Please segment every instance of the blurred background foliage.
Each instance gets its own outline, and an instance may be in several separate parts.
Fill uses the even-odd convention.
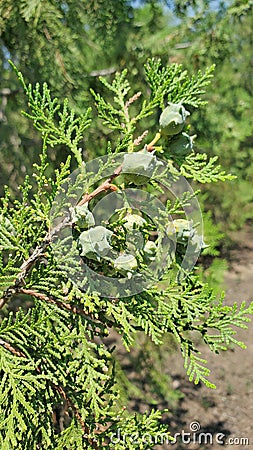
[[[164,64],[176,62],[193,72],[215,63],[216,67],[215,76],[207,95],[208,105],[192,116],[192,132],[198,135],[197,143],[199,151],[203,150],[210,155],[218,155],[224,168],[238,176],[237,180],[230,183],[220,183],[209,189],[204,198],[205,210],[212,210],[214,221],[224,229],[236,229],[252,218],[253,196],[252,183],[253,179],[252,96],[252,21],[252,1],[224,1],[190,0],[186,1],[152,0],[60,0],[56,2],[51,0],[0,0],[0,44],[1,60],[0,89],[0,160],[1,170],[0,195],[4,194],[3,187],[8,181],[14,193],[26,174],[33,171],[31,163],[37,161],[41,146],[37,134],[26,119],[21,116],[20,111],[26,108],[22,90],[8,62],[10,58],[23,73],[26,80],[32,83],[47,81],[54,96],[61,98],[68,97],[75,110],[80,113],[91,101],[90,88],[104,90],[98,79],[100,74],[112,77],[115,71],[128,67],[128,75],[136,91],[145,91],[146,87],[143,82],[143,63],[151,56],[159,56]],[[109,136],[95,116],[95,110],[92,126],[83,139],[83,159],[93,158],[104,153]],[[59,148],[51,152],[51,170],[64,157],[65,148]],[[157,123],[149,118],[145,126],[152,134],[157,131]]]

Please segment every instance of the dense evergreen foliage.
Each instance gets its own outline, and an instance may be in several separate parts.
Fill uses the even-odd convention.
[[[162,411],[154,411],[133,415],[126,407],[130,390],[138,398],[142,394],[127,382],[110,341],[111,336],[122,341],[126,349],[132,351],[139,341],[143,343],[137,357],[141,371],[146,359],[152,368],[146,379],[161,396],[169,401],[166,377],[158,373],[159,357],[174,341],[184,358],[186,373],[191,381],[215,388],[209,378],[210,369],[199,351],[200,344],[218,353],[232,345],[245,346],[236,339],[235,327],[245,327],[253,308],[242,303],[229,307],[224,304],[224,296],[207,284],[204,269],[190,264],[194,254],[218,256],[220,243],[226,229],[240,226],[252,216],[252,135],[251,131],[252,83],[252,1],[171,1],[84,0],[80,1],[0,0],[1,83],[0,90],[0,161],[1,171],[0,194],[0,329],[0,392],[1,404],[0,446],[2,450],[60,449],[79,450],[86,448],[151,449],[163,434],[169,439],[169,430],[161,422]],[[118,206],[111,217],[105,217],[98,225],[96,213],[100,201],[118,193],[126,196],[136,188],[142,191],[148,207]],[[189,204],[196,201],[196,193],[203,212],[204,240],[200,221],[187,213]],[[120,292],[113,292],[114,286],[101,288],[95,280],[101,276],[115,279],[121,286]],[[185,180],[187,188],[175,197],[167,194],[179,180]],[[147,277],[140,291],[131,291],[139,272]],[[154,194],[162,203],[150,219],[149,212],[158,206],[149,200]],[[165,234],[170,236],[165,260],[161,250]],[[215,259],[212,270],[215,274],[225,263]],[[80,261],[87,268],[80,285]],[[120,428],[121,440],[113,441],[112,436],[117,436]],[[142,438],[145,433],[151,437],[147,444]]]
[[[0,302],[2,319],[1,326],[1,449],[69,449],[115,448],[113,437],[120,431],[124,438],[117,440],[117,449],[154,448],[157,436],[169,432],[159,421],[162,412],[133,416],[120,408],[119,374],[115,367],[113,349],[106,341],[112,330],[121,335],[126,348],[131,349],[137,331],[144,333],[156,345],[160,345],[169,333],[175,337],[185,362],[186,373],[191,381],[215,387],[208,378],[210,371],[200,353],[195,335],[213,351],[226,350],[231,343],[245,346],[236,340],[234,326],[244,327],[252,310],[244,305],[223,306],[223,296],[216,297],[208,285],[202,284],[193,269],[190,273],[184,263],[205,247],[197,218],[190,220],[187,210],[194,195],[191,189],[178,193],[174,200],[165,193],[184,177],[202,183],[223,182],[232,178],[215,165],[216,160],[195,151],[193,139],[188,135],[189,127],[185,108],[197,109],[204,103],[202,96],[212,74],[212,67],[191,77],[177,64],[163,67],[159,60],[149,60],[145,68],[149,96],[145,98],[129,84],[126,70],[116,74],[112,83],[100,78],[106,89],[114,94],[114,102],[93,91],[99,119],[114,132],[108,144],[108,156],[93,166],[83,162],[79,143],[91,124],[89,109],[78,117],[65,100],[62,105],[52,97],[47,84],[27,86],[21,73],[17,74],[26,95],[30,112],[25,114],[41,135],[42,151],[39,164],[34,165],[33,183],[28,177],[20,188],[21,199],[13,199],[7,190],[2,202],[0,218],[1,255]],[[101,222],[95,222],[95,209],[112,192],[119,192],[125,201],[112,212],[106,208]],[[48,177],[48,149],[63,144],[69,154],[55,171],[53,177]],[[149,208],[143,200],[134,207],[128,199],[130,186],[141,188]],[[153,136],[141,125],[151,115],[158,131]],[[150,200],[151,195],[167,199],[164,207],[157,208]],[[165,236],[170,236],[165,261],[162,257]],[[164,109],[159,122],[155,118],[160,108]],[[71,161],[78,169],[70,176]],[[173,235],[177,244],[174,251],[171,245]],[[80,261],[87,268],[81,273]],[[60,410],[62,414],[60,422],[56,417]],[[152,440],[145,443],[143,434]],[[141,241],[137,246],[136,233]],[[174,222],[168,219],[173,213]],[[150,274],[152,260],[155,264]]]

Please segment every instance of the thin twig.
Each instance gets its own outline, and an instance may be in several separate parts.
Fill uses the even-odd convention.
[[[3,307],[13,295],[17,294],[21,286],[23,286],[25,278],[33,266],[36,261],[41,257],[42,257],[45,251],[48,246],[52,241],[53,237],[66,225],[70,225],[69,218],[64,218],[62,222],[53,229],[48,232],[44,238],[41,244],[37,247],[35,249],[32,254],[28,259],[24,261],[20,268],[20,271],[16,278],[15,283],[11,286],[2,294],[2,298],[0,300],[0,309],[4,308]]]
[[[90,433],[90,430],[88,426],[84,421],[77,407],[72,400],[66,393],[62,386],[58,386],[51,383],[54,388],[58,391],[61,396],[66,402],[68,407],[70,407],[73,411],[76,418],[80,424],[83,431],[85,433],[89,443],[94,449],[99,450],[96,439],[95,439],[88,437]]]
[[[94,319],[93,315],[84,310],[82,307],[70,304],[71,303],[66,303],[46,294],[39,292],[35,291],[32,289],[19,288],[17,292],[23,294],[32,296],[48,303],[54,304],[56,305],[61,309],[66,309],[74,314],[80,315],[96,323],[96,319]],[[101,316],[104,321],[106,321],[107,326],[110,328],[117,325],[116,324],[116,323],[106,317],[106,319],[101,312]],[[118,324],[117,324],[118,327],[120,325]],[[67,302],[67,297],[66,300]]]
[[[113,174],[92,192],[88,194],[89,193],[86,193],[78,204],[78,206],[80,206],[90,201],[95,197],[101,193],[110,190],[115,191],[117,190],[117,186],[113,185],[112,182],[115,178],[119,176],[122,171],[122,164],[114,170]],[[155,150],[154,145],[160,138],[161,137],[160,133],[157,133],[155,137],[151,142],[151,143],[146,146],[147,152],[151,152]]]
[[[66,68],[65,69],[65,64],[62,56],[59,50],[59,48],[56,48],[55,51],[55,55],[56,61],[58,61],[60,66],[61,66],[63,74],[65,78],[69,83],[74,84],[74,82],[68,74]],[[47,27],[44,27],[44,32],[46,39],[50,42],[54,41],[53,40]]]
[[[22,352],[18,350],[17,350],[7,342],[2,339],[0,339],[0,345],[5,348],[5,349],[9,351],[16,356],[26,358],[28,357]]]
[[[134,140],[134,146],[138,146],[147,135],[148,134],[148,130],[145,130],[143,133]]]
[[[120,175],[120,174],[122,170],[122,165],[121,165],[117,168],[116,168],[112,175],[99,186],[92,192],[90,194],[86,193],[78,204],[78,206],[80,206],[90,201],[98,195],[103,192],[105,192],[109,190],[113,191],[117,191],[117,186],[113,185],[112,183],[113,179]]]
[[[50,303],[57,305],[59,308],[66,309],[71,312],[75,314],[78,314],[84,316],[89,316],[88,312],[87,312],[82,308],[78,306],[73,305],[69,303],[65,303],[64,301],[61,301],[45,294],[40,292],[37,292],[32,289],[19,288],[18,293],[29,295],[44,301]]]

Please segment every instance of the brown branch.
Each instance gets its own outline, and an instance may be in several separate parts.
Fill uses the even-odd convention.
[[[44,33],[46,37],[46,38],[50,43],[52,40],[52,38],[47,28],[48,27],[44,27]]]
[[[13,347],[7,342],[1,339],[0,340],[0,345],[5,348],[5,349],[9,351],[16,356],[26,358],[28,357],[22,352],[18,350],[17,350]]]
[[[80,206],[90,201],[95,197],[101,193],[110,190],[115,191],[117,190],[117,186],[113,185],[112,182],[115,178],[119,176],[122,171],[122,165],[120,165],[120,166],[116,168],[112,175],[93,191],[90,194],[86,193],[78,204],[78,206]],[[158,132],[155,137],[151,142],[151,143],[146,146],[147,151],[150,152],[154,151],[154,144],[159,140],[161,136]]]
[[[48,246],[52,241],[53,237],[66,225],[70,224],[69,222],[69,218],[67,217],[58,225],[54,229],[49,231],[46,235],[41,244],[34,250],[32,254],[28,259],[24,261],[20,268],[20,271],[16,278],[15,283],[11,286],[2,294],[2,298],[0,300],[0,310],[7,303],[9,299],[19,291],[20,287],[24,285],[24,281],[26,276],[33,266],[36,261],[41,257],[42,257],[45,251]]]
[[[50,382],[51,385],[58,391],[61,396],[66,402],[68,407],[70,407],[73,411],[76,418],[80,424],[83,431],[86,435],[89,443],[94,449],[99,450],[96,439],[88,437],[90,433],[90,430],[88,426],[84,421],[77,407],[72,400],[66,393],[62,386],[57,386]]]
[[[32,296],[46,302],[57,305],[59,308],[66,309],[74,314],[77,314],[86,317],[86,318],[91,320],[96,323],[97,323],[93,316],[83,309],[82,307],[70,304],[59,300],[40,292],[35,291],[32,289],[19,288],[17,292],[23,294]],[[106,321],[107,326],[110,327],[116,326],[116,323],[109,319],[104,317],[102,312],[102,317],[103,321]]]
[[[82,308],[78,306],[72,305],[70,303],[66,303],[63,301],[58,300],[52,297],[40,292],[37,292],[32,289],[19,288],[18,293],[29,295],[49,303],[57,305],[59,308],[66,309],[71,312],[75,314],[78,314],[84,316],[89,317],[89,314]]]
[[[78,206],[80,206],[90,201],[95,197],[101,193],[104,192],[109,191],[107,190],[115,191],[117,190],[117,186],[116,186],[111,183],[113,179],[120,175],[120,174],[122,170],[122,165],[120,165],[106,181],[105,181],[97,188],[92,192],[90,194],[86,193],[78,204]]]
[[[140,92],[139,90],[137,93],[133,95],[130,99],[127,100],[125,104],[125,108],[128,109],[130,105],[136,101],[142,94],[141,90]]]
[[[59,48],[55,48],[55,57],[61,67],[62,71],[63,74],[65,78],[69,83],[74,84],[74,82],[68,74],[66,68],[65,69],[65,64],[61,53],[59,50]],[[46,26],[45,28],[44,26],[44,32],[45,36],[48,41],[48,42],[52,42],[53,40],[52,36],[51,36],[49,31]]]
[[[62,55],[59,50],[60,49],[56,49],[55,51],[56,59],[59,63],[60,67],[61,66],[63,74],[65,78],[70,84],[74,85],[74,80],[69,76],[65,67],[64,61]]]
[[[143,133],[134,140],[134,146],[138,146],[147,135],[148,134],[148,130],[145,130]]]

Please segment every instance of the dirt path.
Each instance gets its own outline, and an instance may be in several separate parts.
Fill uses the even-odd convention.
[[[247,349],[234,348],[219,355],[205,352],[202,356],[207,358],[209,363],[208,367],[212,368],[212,374],[210,378],[217,386],[217,390],[211,390],[203,386],[195,387],[186,380],[185,372],[179,359],[172,355],[174,362],[170,367],[174,367],[172,371],[175,387],[179,388],[185,395],[179,406],[171,423],[173,432],[180,432],[184,430],[186,434],[190,428],[199,428],[201,433],[211,433],[202,437],[202,441],[196,437],[197,443],[178,443],[171,446],[167,444],[159,447],[159,449],[167,449],[171,447],[178,449],[220,449],[222,444],[218,441],[223,441],[227,449],[253,449],[253,322],[249,322],[247,330],[238,330],[238,339],[242,341],[247,345]],[[229,270],[226,275],[225,280],[226,294],[225,303],[231,305],[235,300],[239,303],[244,300],[249,304],[253,299],[253,235],[249,231],[245,231],[236,236],[238,244],[237,248],[231,252],[231,261]],[[225,437],[217,436],[217,433],[223,433]]]

